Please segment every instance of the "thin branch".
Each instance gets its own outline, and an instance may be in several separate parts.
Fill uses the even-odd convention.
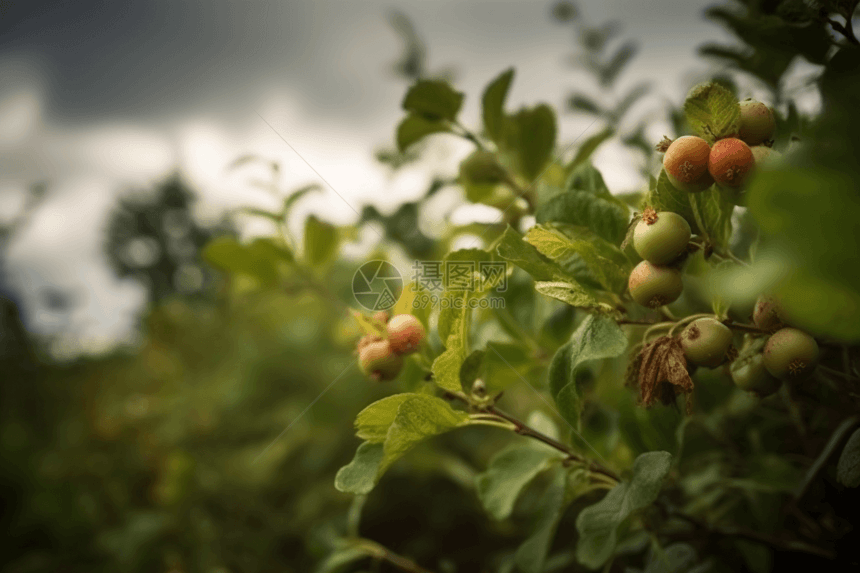
[[[721,536],[742,538],[768,545],[776,549],[808,553],[832,560],[836,560],[836,553],[832,550],[797,540],[784,539],[747,528],[712,525],[701,519],[661,505],[668,516],[681,519],[708,533]]]
[[[835,376],[855,382],[860,381],[860,379],[850,374],[842,372],[838,370],[818,364],[817,368],[824,372],[833,376]]]
[[[840,33],[852,44],[856,46],[860,46],[860,40],[854,35],[852,19],[850,17],[846,19],[846,24],[844,25],[837,21],[830,18],[825,17],[824,21],[831,25],[833,29]]]
[[[494,416],[511,424],[508,428],[518,434],[538,440],[567,455],[567,459],[583,464],[591,471],[610,478],[616,482],[620,482],[620,477],[611,470],[594,461],[585,458],[576,452],[569,446],[558,441],[534,429],[515,417],[491,405],[482,408],[479,412]],[[470,401],[463,395],[445,390],[445,397],[449,399],[456,399],[471,405]],[[488,422],[489,420],[484,419],[479,422]]]
[[[433,572],[420,566],[410,559],[395,553],[387,548],[376,542],[368,539],[358,539],[357,544],[365,547],[369,552],[372,558],[385,561],[402,571],[409,573],[433,573]]]

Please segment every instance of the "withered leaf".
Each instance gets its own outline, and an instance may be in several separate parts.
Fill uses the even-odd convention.
[[[692,413],[692,400],[693,382],[688,371],[686,359],[679,340],[673,337],[663,336],[644,344],[638,355],[631,360],[626,375],[627,383],[638,386],[641,404],[649,408],[657,401],[667,405],[674,403],[675,396],[680,393],[686,394],[686,409],[688,415]]]

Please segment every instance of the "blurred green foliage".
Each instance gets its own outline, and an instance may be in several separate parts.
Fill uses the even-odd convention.
[[[631,210],[646,202],[680,211],[719,254],[751,259],[752,267],[728,273],[698,252],[689,259],[687,289],[670,310],[677,316],[713,311],[746,323],[755,295],[774,288],[796,323],[828,341],[823,363],[856,373],[860,283],[853,269],[858,242],[855,137],[860,125],[854,101],[860,85],[858,47],[832,23],[852,17],[857,2],[746,2],[708,9],[708,15],[738,36],[739,46],[703,46],[701,54],[722,59],[769,90],[778,109],[778,147],[796,134],[801,143],[751,185],[747,210],[736,209],[715,189],[681,205],[663,176],[655,176],[656,154],[644,135],[649,117],[622,133],[620,123],[649,88],[643,85],[615,95],[614,84],[637,53],[634,41],[612,46],[619,27],[586,25],[576,6],[556,3],[552,16],[575,30],[581,53],[577,64],[593,75],[597,92],[569,94],[567,111],[604,118],[604,128],[570,148],[558,140],[556,110],[542,102],[510,112],[504,105],[515,71],[498,73],[482,94],[481,129],[470,130],[456,119],[465,96],[451,87],[452,72],[427,73],[426,47],[404,14],[391,17],[407,48],[394,70],[410,83],[391,147],[376,151],[379,161],[394,171],[413,162],[436,137],[460,136],[477,144],[456,175],[436,173],[424,195],[387,215],[364,205],[359,223],[380,229],[385,239],[370,256],[386,260],[392,245],[416,260],[512,260],[504,309],[416,313],[433,332],[427,348],[409,358],[399,381],[373,385],[355,367],[354,345],[362,329],[350,314],[352,277],[359,262],[340,257],[340,249],[356,232],[311,216],[300,237],[291,237],[285,223],[291,208],[317,186],[287,192],[274,213],[249,206],[243,213],[276,223],[279,234],[243,243],[228,224],[205,229],[189,214],[194,194],[179,178],[169,178],[144,200],[122,200],[109,224],[105,247],[119,276],[135,277],[147,286],[150,304],[141,314],[139,345],[60,364],[24,329],[15,301],[0,298],[3,518],[12,546],[4,569],[17,573],[51,571],[207,572],[393,570],[391,551],[441,572],[582,571],[604,566],[604,571],[751,571],[831,565],[828,551],[856,560],[857,531],[845,510],[858,495],[836,484],[834,456],[853,428],[857,397],[844,378],[827,375],[760,401],[733,387],[724,369],[695,371],[695,414],[688,418],[674,407],[642,408],[623,380],[630,350],[613,320],[632,261],[630,251],[619,248]],[[468,414],[434,396],[429,374],[448,392],[467,392],[478,376],[516,417],[614,469],[623,479],[608,495],[563,468],[557,452],[498,428],[461,424]],[[466,200],[499,209],[494,225],[447,225],[438,240],[422,233],[418,223],[427,203],[442,187],[461,186]],[[610,191],[588,158],[613,137],[644,155],[649,188],[620,197]],[[820,118],[805,118],[782,92],[782,76],[798,56],[826,67],[819,82],[824,108]],[[702,521],[681,526],[649,507],[657,499]],[[665,115],[679,136],[694,127],[679,107]],[[407,401],[417,421],[441,416],[451,423],[405,425],[400,409]],[[450,254],[457,237],[481,234],[485,244]],[[825,547],[824,555],[790,546],[775,552],[773,538]],[[732,101],[741,95],[729,78],[713,89]],[[179,275],[191,265],[204,278],[188,289]],[[395,450],[387,428],[400,420]],[[644,329],[633,325],[627,335],[635,339]],[[523,237],[531,213],[538,221]],[[483,298],[494,284],[472,294]]]

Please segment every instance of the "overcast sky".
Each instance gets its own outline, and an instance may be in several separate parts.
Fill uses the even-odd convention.
[[[225,166],[239,155],[256,152],[283,163],[286,188],[320,179],[282,140],[282,136],[347,202],[330,190],[305,204],[297,216],[312,210],[337,223],[349,223],[364,203],[374,203],[384,211],[423,192],[431,171],[420,166],[390,179],[373,158],[373,149],[391,144],[406,84],[390,71],[403,46],[386,19],[392,7],[412,18],[428,48],[430,70],[454,67],[457,88],[467,94],[463,115],[467,124],[477,126],[481,89],[509,65],[517,68],[508,108],[545,101],[560,110],[569,91],[580,86],[597,94],[586,76],[566,63],[575,50],[573,29],[551,20],[551,1],[445,0],[231,2],[227,0],[168,0],[111,2],[30,0],[0,3],[0,217],[8,218],[20,204],[23,189],[36,181],[47,181],[51,195],[8,253],[11,280],[22,293],[30,326],[45,333],[59,327],[59,318],[37,304],[37,293],[48,284],[80,293],[79,306],[70,319],[80,337],[94,343],[116,339],[126,333],[144,297],[139,286],[113,278],[105,265],[100,243],[106,213],[117,194],[131,187],[146,187],[178,167],[201,194],[199,217],[211,220],[227,207],[253,202],[263,205],[267,198],[248,184],[248,173],[225,173]],[[732,42],[731,35],[703,18],[703,9],[712,3],[699,0],[590,0],[577,3],[588,24],[614,19],[622,25],[621,39],[637,39],[642,49],[617,86],[619,93],[642,80],[651,81],[654,92],[637,110],[657,110],[664,97],[680,103],[691,80],[716,69],[696,56],[696,47],[708,41]],[[617,145],[606,145],[594,159],[614,193],[642,186],[633,158]],[[441,145],[433,160],[452,171],[469,146],[437,137]],[[571,142],[588,128],[592,118],[560,113],[560,142]],[[655,125],[650,136],[658,141],[668,127]]]

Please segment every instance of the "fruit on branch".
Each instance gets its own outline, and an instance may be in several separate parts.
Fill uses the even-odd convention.
[[[680,336],[681,345],[684,351],[685,356],[689,362],[698,366],[714,368],[723,363],[731,346],[733,334],[729,328],[714,318],[705,317],[696,320],[689,324],[682,332]]]
[[[746,182],[755,164],[754,156],[749,146],[742,140],[735,138],[726,138],[717,141],[711,149],[708,161],[708,172],[719,185],[730,187],[740,187]]]
[[[774,332],[785,326],[782,309],[778,301],[771,296],[767,295],[760,295],[756,301],[753,313],[753,322],[757,328],[770,332]]]
[[[683,287],[681,272],[675,268],[655,265],[644,259],[632,271],[629,278],[628,285],[631,296],[638,304],[651,308],[656,308],[673,302],[680,297]]]
[[[657,212],[650,208],[646,208],[634,230],[633,242],[636,252],[644,259],[656,265],[661,265],[669,263],[678,258],[686,249],[691,236],[691,229],[689,223],[681,216],[670,211]]]
[[[814,370],[819,360],[819,346],[813,337],[798,329],[787,327],[779,330],[768,339],[763,352],[763,362],[769,373],[780,380],[801,380],[808,377]]]
[[[398,354],[409,354],[417,351],[419,344],[425,339],[425,330],[422,324],[415,316],[407,314],[400,314],[391,318],[387,326],[388,337],[392,350]]]
[[[380,339],[375,341],[368,342],[359,351],[359,366],[361,371],[377,381],[385,381],[394,379],[399,373],[403,365],[403,358],[392,350],[389,341]]]
[[[682,136],[672,142],[667,149],[663,158],[663,167],[671,184],[678,189],[689,192],[699,192],[707,189],[715,182],[708,170],[709,157],[712,150],[705,140],[696,136]]]
[[[768,106],[761,102],[749,98],[740,102],[740,117],[739,138],[750,146],[755,146],[772,139],[775,131],[776,125],[774,114]]]
[[[776,392],[781,387],[781,381],[771,375],[765,367],[763,356],[760,352],[740,358],[731,363],[730,370],[732,380],[738,388],[752,393],[761,398],[768,396]]]

